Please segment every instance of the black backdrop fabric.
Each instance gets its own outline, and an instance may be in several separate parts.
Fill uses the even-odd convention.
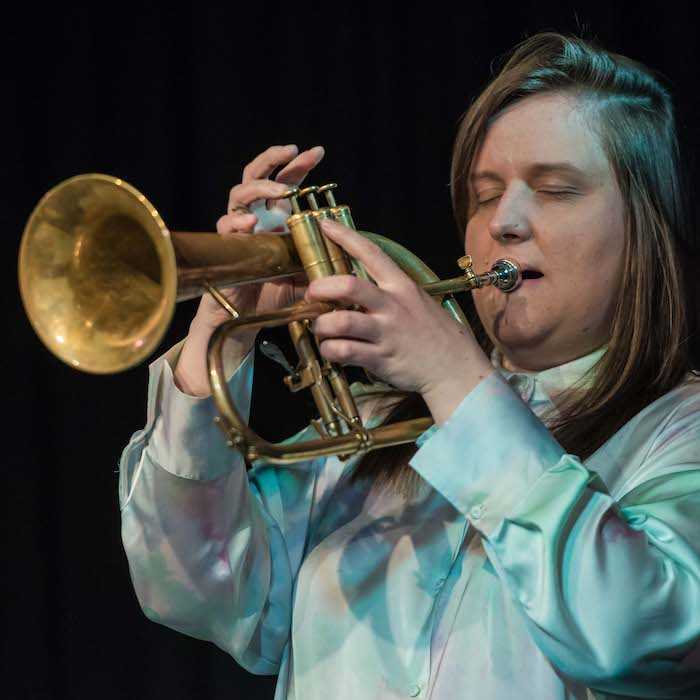
[[[358,226],[396,238],[423,259],[442,277],[453,275],[461,244],[452,218],[448,188],[450,153],[458,119],[490,76],[493,61],[524,37],[545,29],[581,33],[662,71],[675,91],[684,152],[693,172],[700,139],[697,90],[700,74],[698,27],[690,6],[666,2],[647,4],[522,2],[512,6],[499,3],[305,3],[248,3],[123,6],[112,4],[20,8],[4,28],[2,220],[6,290],[6,398],[3,424],[2,621],[0,695],[7,698],[202,699],[272,697],[276,678],[252,676],[212,644],[192,639],[147,621],[138,608],[121,544],[117,489],[117,460],[130,435],[145,423],[146,365],[110,377],[76,373],[49,354],[33,333],[21,306],[16,277],[17,250],[26,219],[42,194],[65,177],[84,172],[105,172],[128,180],[148,196],[173,230],[213,230],[245,163],[270,144],[324,145],[328,156],[311,181],[338,181],[341,200],[352,205]],[[279,368],[257,355],[253,424],[265,435],[280,440],[311,417],[310,401],[286,396]],[[155,357],[185,335],[196,304],[182,303]]]

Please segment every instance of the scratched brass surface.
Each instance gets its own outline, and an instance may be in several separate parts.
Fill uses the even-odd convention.
[[[19,259],[19,276],[21,296],[31,323],[44,344],[65,363],[87,372],[106,373],[138,364],[153,350],[153,339],[159,339],[170,322],[176,289],[175,262],[167,230],[157,211],[143,195],[120,179],[102,175],[82,175],[63,182],[48,192],[36,207],[27,224],[22,240]]]
[[[201,296],[207,283],[223,287],[291,275],[303,270],[290,235],[275,234],[265,235],[233,234],[224,238],[216,233],[169,232],[155,207],[139,191],[119,178],[98,173],[73,177],[57,185],[42,198],[30,217],[21,240],[18,272],[22,300],[33,327],[46,347],[64,362],[77,369],[98,374],[118,372],[142,363],[158,346],[171,321],[176,301]]]

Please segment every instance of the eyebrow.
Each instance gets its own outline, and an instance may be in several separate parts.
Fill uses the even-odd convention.
[[[583,179],[588,179],[588,174],[576,166],[569,162],[554,162],[548,163],[542,162],[532,164],[527,167],[526,172],[528,178],[532,178],[548,174],[558,174],[571,175]],[[501,176],[496,172],[487,170],[483,170],[474,173],[469,177],[472,184],[483,180],[502,181]]]

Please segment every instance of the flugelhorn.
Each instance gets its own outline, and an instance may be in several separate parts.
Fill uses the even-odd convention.
[[[154,206],[138,190],[119,178],[98,174],[71,177],[46,193],[29,217],[20,245],[19,278],[21,295],[28,317],[39,338],[55,356],[76,369],[99,374],[115,373],[139,364],[156,349],[172,319],[176,302],[210,292],[234,317],[215,331],[210,340],[207,359],[213,398],[220,414],[216,419],[229,445],[241,451],[248,464],[258,460],[284,464],[326,455],[349,455],[414,440],[433,423],[428,417],[367,429],[363,424],[342,368],[320,357],[310,327],[312,319],[337,307],[329,303],[302,303],[253,317],[239,317],[218,289],[305,273],[309,280],[328,275],[352,273],[368,277],[364,267],[322,234],[318,221],[327,216],[355,228],[349,206],[335,204],[334,184],[290,189],[283,195],[291,201],[292,212],[287,221],[289,233],[234,234],[225,238],[215,233],[169,232]],[[287,324],[300,362],[284,381],[293,392],[309,387],[319,411],[319,419],[312,421],[319,438],[296,444],[269,443],[252,431],[236,410],[227,388],[223,367],[224,339],[242,328],[261,328]],[[406,273],[441,303],[457,322],[466,323],[465,316],[450,294],[492,284],[508,293],[520,284],[520,268],[510,260],[500,260],[486,273],[474,274],[469,255],[458,260],[463,275],[442,281],[417,257],[392,240],[370,232],[358,231],[381,247]],[[327,204],[320,207],[316,198],[323,194]]]

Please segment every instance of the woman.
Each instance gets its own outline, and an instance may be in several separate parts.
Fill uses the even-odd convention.
[[[321,458],[282,468],[259,463],[248,473],[215,431],[204,358],[207,339],[226,316],[204,297],[186,341],[151,366],[148,426],[133,437],[122,458],[123,537],[138,598],[149,618],[219,645],[252,673],[279,674],[277,698],[354,697],[513,698],[698,697],[700,655],[700,384],[690,372],[685,342],[687,331],[675,238],[685,233],[671,98],[646,68],[574,38],[542,33],[524,42],[464,116],[456,141],[452,171],[453,203],[466,248],[481,269],[501,257],[515,258],[527,272],[522,287],[507,296],[491,287],[474,292],[474,331],[457,325],[371,243],[339,224],[327,223],[325,233],[365,264],[378,285],[348,276],[316,280],[304,291],[289,283],[234,291],[230,297],[243,313],[258,313],[301,296],[362,306],[321,316],[313,323],[322,354],[333,361],[362,365],[409,396],[362,406],[375,423],[428,409],[436,424],[412,446],[372,452],[360,462]],[[262,226],[248,205],[278,196],[288,183],[299,183],[324,153],[276,146],[252,161],[231,193],[229,213],[218,222],[219,233]],[[229,340],[230,389],[244,415],[250,406],[253,336]]]

